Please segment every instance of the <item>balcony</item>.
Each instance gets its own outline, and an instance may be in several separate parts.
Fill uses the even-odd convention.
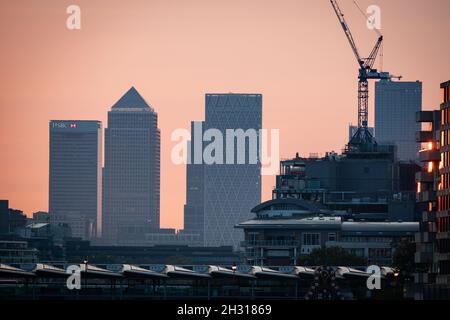
[[[416,142],[427,142],[434,141],[433,131],[417,131],[416,134]]]
[[[431,252],[416,252],[415,255],[415,263],[431,263],[433,259],[433,253]]]
[[[433,111],[419,111],[417,112],[416,113],[416,122],[433,122]]]
[[[450,283],[450,276],[446,275],[437,275],[436,280],[436,284],[441,285],[449,285]]]
[[[423,191],[421,192],[416,194],[416,201],[419,202],[426,202],[435,201],[437,200],[437,196],[435,191]]]
[[[436,222],[436,212],[434,211],[430,212],[426,211],[422,213],[422,218],[421,222],[425,222],[423,223],[430,222]]]
[[[433,173],[425,172],[419,171],[421,172],[416,172],[415,176],[416,182],[427,183],[431,183],[434,181],[434,177]]]
[[[449,211],[447,210],[443,211],[438,211],[436,214],[436,218],[442,218],[449,217]]]
[[[419,152],[419,161],[422,162],[428,162],[430,161],[439,162],[441,158],[440,155],[440,151],[435,149],[433,150],[423,150]]]
[[[435,256],[436,254],[436,259],[439,261],[450,261],[450,253],[436,253]]]
[[[415,236],[415,243],[431,243],[435,241],[436,237],[436,233],[432,232],[423,232],[421,233],[416,233]]]
[[[440,240],[443,239],[450,239],[450,232],[438,232],[436,235],[436,239]]]

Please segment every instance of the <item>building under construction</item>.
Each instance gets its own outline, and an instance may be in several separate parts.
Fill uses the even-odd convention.
[[[373,221],[415,221],[415,206],[414,175],[420,168],[417,164],[400,162],[396,161],[394,146],[375,145],[376,149],[344,151],[341,155],[334,152],[327,153],[324,157],[311,156],[307,157],[300,157],[298,153],[294,159],[280,161],[280,173],[276,179],[276,186],[273,191],[272,199],[289,198],[301,199],[319,202],[338,212],[344,217],[351,219]]]

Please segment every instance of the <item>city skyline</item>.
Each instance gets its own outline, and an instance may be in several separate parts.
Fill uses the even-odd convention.
[[[280,128],[281,158],[291,157],[298,151],[305,155],[312,152],[338,151],[347,143],[347,123],[356,122],[356,66],[328,1],[310,3],[308,16],[303,11],[305,2],[286,1],[282,3],[274,2],[263,5],[264,10],[255,10],[260,4],[254,1],[243,4],[233,1],[219,4],[196,1],[192,4],[174,7],[161,1],[145,2],[137,1],[135,6],[117,4],[108,8],[80,0],[83,22],[81,31],[70,31],[65,28],[66,4],[50,7],[50,2],[35,3],[19,1],[1,5],[0,20],[6,50],[0,53],[1,61],[9,61],[0,77],[3,89],[0,95],[0,148],[6,151],[0,161],[0,198],[10,199],[10,207],[22,209],[30,216],[34,211],[47,210],[48,170],[48,120],[53,119],[99,120],[106,124],[107,112],[117,97],[134,85],[151,102],[159,116],[162,134],[161,171],[161,226],[182,228],[183,206],[185,199],[185,166],[176,166],[170,163],[171,133],[175,128],[189,128],[190,121],[201,118],[204,94],[208,92],[260,92],[265,96],[263,128]],[[450,61],[444,57],[450,48],[438,31],[450,29],[450,22],[444,17],[450,6],[449,1],[435,1],[433,6],[421,3],[379,1],[383,16],[383,30],[385,37],[384,61],[386,70],[403,75],[406,81],[423,80],[423,105],[426,110],[440,103],[438,84],[446,79],[445,72],[450,69]],[[367,52],[377,37],[373,32],[365,28],[365,22],[350,0],[341,3],[363,53]],[[263,177],[263,200],[269,199],[275,177]],[[324,84],[323,75],[328,73],[330,84]],[[415,34],[415,41],[411,42],[406,32]],[[375,120],[371,103],[370,124]],[[314,121],[302,121],[299,126],[299,119],[318,119]],[[332,131],[332,135],[322,135],[324,130]],[[252,25],[245,18],[252,15]],[[179,191],[175,195],[169,191],[175,188]],[[372,3],[359,1],[364,7]],[[176,111],[177,118],[170,117]]]

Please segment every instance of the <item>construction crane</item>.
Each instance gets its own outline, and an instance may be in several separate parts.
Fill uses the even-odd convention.
[[[368,129],[368,102],[369,98],[368,81],[370,79],[390,79],[393,77],[387,72],[380,72],[376,69],[372,68],[374,64],[383,41],[383,35],[377,30],[379,36],[370,54],[367,58],[362,58],[359,53],[355,42],[341,10],[336,0],[330,0],[330,1],[352,49],[359,66],[358,83],[358,128],[346,147],[350,150],[360,150],[370,148],[377,145],[375,138],[373,136]]]

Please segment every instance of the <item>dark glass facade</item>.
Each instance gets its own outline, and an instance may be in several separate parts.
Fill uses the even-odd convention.
[[[50,124],[49,199],[49,212],[52,222],[56,224],[65,223],[69,225],[73,236],[85,239],[91,239],[101,233],[101,193],[102,175],[101,171],[102,153],[102,124],[98,121],[60,120],[51,120]]]
[[[243,238],[243,232],[234,228],[235,225],[250,218],[250,209],[261,202],[261,167],[259,161],[259,136],[262,125],[262,94],[235,94],[205,94],[205,121],[199,123],[203,126],[200,132],[192,130],[194,138],[196,134],[206,135],[212,130],[221,134],[223,141],[222,163],[207,163],[204,158],[201,164],[195,164],[195,155],[192,156],[192,164],[187,165],[187,202],[185,208],[185,228],[198,231],[202,236],[204,245],[212,247],[226,245],[231,245],[238,248]],[[228,162],[226,158],[227,148],[226,140],[229,129],[235,132],[239,129],[250,134],[250,130],[256,137],[256,148],[251,149],[257,154],[256,164],[250,161],[251,152],[249,135],[245,137],[245,160],[242,164],[238,162],[238,138],[233,139],[235,143],[232,149],[235,161]],[[206,148],[210,147],[210,142],[204,142],[199,147],[203,152],[203,156],[208,153]],[[190,142],[190,150],[194,143]]]
[[[108,115],[108,126],[105,130],[105,157],[103,197],[104,205],[104,230],[103,239],[109,243],[118,243],[130,241],[138,241],[144,239],[146,233],[159,228],[160,222],[160,132],[157,125],[157,114],[145,101],[133,87],[112,107]]]

